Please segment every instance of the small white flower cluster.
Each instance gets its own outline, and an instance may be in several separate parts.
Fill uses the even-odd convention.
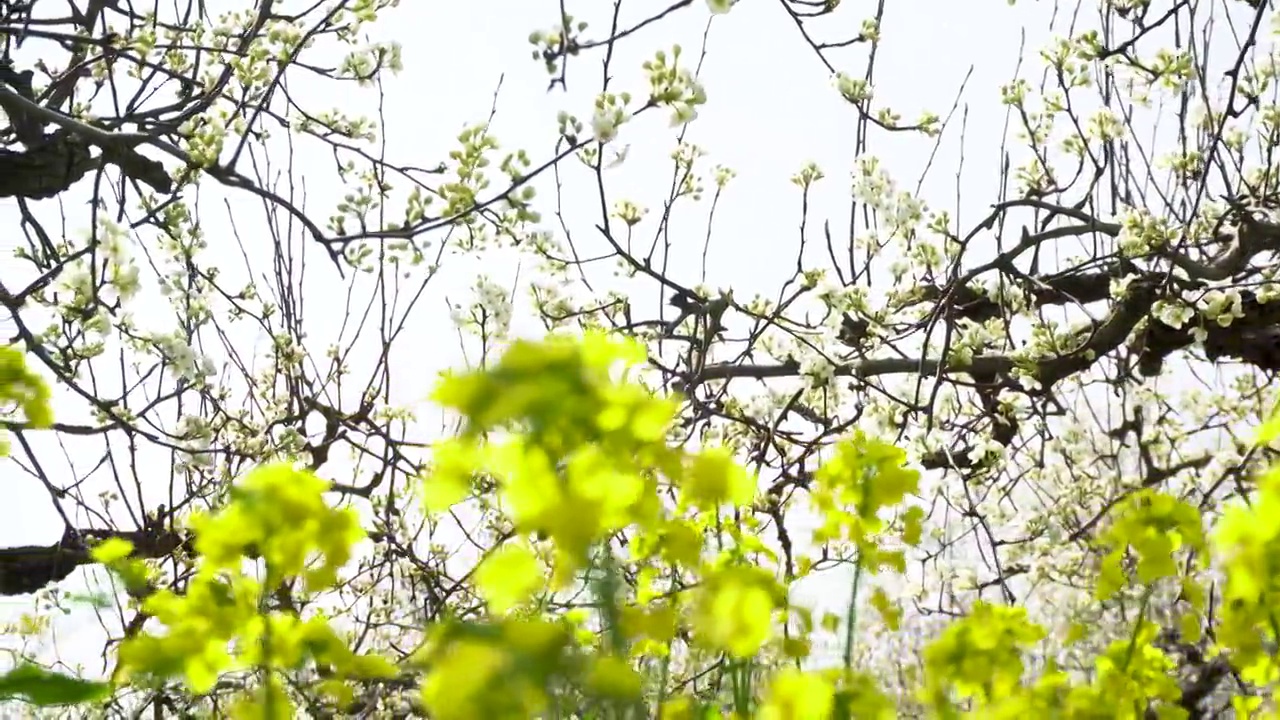
[[[854,78],[845,73],[841,72],[835,74],[832,78],[832,84],[848,102],[857,104],[872,99],[873,93],[868,81],[864,79]]]
[[[1119,278],[1112,278],[1109,282],[1109,296],[1115,300],[1122,300],[1128,296],[1130,286],[1140,276],[1136,274],[1128,274]]]
[[[107,268],[107,285],[102,288],[101,294],[104,302],[112,305],[117,299],[123,302],[132,299],[139,289],[139,269],[130,252],[131,239],[124,228],[109,219],[104,218],[100,221],[99,238],[99,249]]]
[[[760,420],[768,422],[777,416],[779,408],[786,406],[795,392],[795,387],[786,387],[784,383],[779,384],[759,385],[744,390],[735,399],[739,404],[739,409],[744,417]]]
[[[203,450],[208,448],[213,434],[208,419],[200,416],[192,415],[184,415],[179,419],[175,433],[177,437],[181,438],[184,446],[191,449]]]
[[[868,428],[868,432],[876,432],[892,437],[904,427],[907,426],[906,409],[902,404],[881,399],[877,396],[871,396],[864,406],[864,418]]]
[[[128,251],[130,237],[124,229],[109,219],[101,219],[96,237],[99,251],[94,262],[81,258],[69,264],[59,278],[57,304],[59,314],[65,318],[76,318],[86,331],[102,336],[111,335],[113,328],[112,320],[103,306],[111,306],[131,300],[140,288],[139,269]]]
[[[170,333],[157,333],[150,336],[151,341],[169,364],[169,369],[175,378],[199,385],[216,373],[216,367],[212,359],[199,353],[178,330]]]
[[[853,174],[853,192],[856,199],[875,210],[883,210],[888,207],[892,192],[895,188],[895,183],[889,174],[881,165],[879,159],[873,156],[864,155],[858,158],[858,168]]]
[[[799,364],[801,374],[809,379],[811,386],[816,389],[829,387],[835,379],[836,365],[827,357],[820,353],[811,351],[804,354]]]
[[[1087,122],[1086,135],[1104,141],[1112,141],[1122,138],[1125,134],[1124,126],[1118,117],[1109,109],[1103,108],[1096,111]]]
[[[1036,376],[1035,371],[1026,367],[1016,366],[1010,370],[1010,377],[1014,379],[1025,391],[1037,391],[1042,389],[1042,384]]]
[[[214,465],[214,455],[207,451],[211,448],[214,434],[208,419],[192,415],[184,415],[179,420],[174,433],[180,440],[181,450],[177,452],[177,469],[181,472],[194,472],[211,469]]]
[[[958,331],[952,339],[948,354],[952,361],[962,367],[972,362],[975,356],[982,353],[1002,341],[1004,329],[1000,318],[993,318],[984,322],[978,322],[962,318],[957,325]]]
[[[1228,327],[1235,319],[1243,317],[1243,299],[1238,289],[1231,288],[1226,290],[1214,289],[1208,291],[1199,298],[1197,306],[1202,315],[1208,320],[1216,323],[1222,327]]]
[[[502,340],[506,338],[509,333],[513,310],[510,291],[495,282],[486,275],[480,275],[472,288],[474,298],[469,305],[454,304],[451,310],[451,318],[459,328],[483,334],[486,338]]]
[[[1197,314],[1206,321],[1215,323],[1221,327],[1229,327],[1235,320],[1244,316],[1243,297],[1237,288],[1214,288],[1202,293],[1184,292],[1182,299],[1160,299],[1153,304],[1153,317],[1164,324],[1180,329],[1186,326]],[[1274,289],[1268,292],[1264,286],[1257,297],[1264,302],[1274,299],[1277,295]],[[1203,341],[1208,333],[1201,324],[1197,323],[1193,330],[1197,341]]]
[[[653,59],[642,64],[651,86],[649,102],[672,110],[671,123],[672,127],[678,127],[694,120],[697,116],[697,107],[706,103],[707,95],[701,84],[688,69],[678,66],[682,47],[675,45],[670,56],[659,50]]]
[[[632,227],[640,222],[648,212],[648,209],[640,206],[629,200],[624,200],[616,201],[613,211],[611,215],[625,223],[628,227]]]
[[[625,107],[631,102],[631,96],[627,93],[616,94],[610,93],[603,93],[598,95],[594,103],[594,112],[592,120],[593,135],[596,141],[603,144],[609,142],[617,137],[619,127],[632,117]]]
[[[402,47],[398,42],[376,42],[350,52],[344,57],[339,70],[339,76],[354,78],[360,86],[371,86],[376,75],[385,69],[396,75],[403,70]]]
[[[1182,328],[1195,314],[1194,309],[1188,304],[1174,300],[1162,299],[1157,301],[1153,304],[1152,311],[1153,317],[1165,324],[1178,329]]]
[[[1006,450],[1005,446],[990,438],[981,438],[974,443],[968,452],[967,458],[973,465],[993,465],[1004,459]]]
[[[852,191],[856,199],[883,217],[889,234],[900,234],[906,237],[914,236],[916,229],[923,221],[928,209],[925,203],[911,193],[898,190],[896,183],[884,168],[878,158],[864,155],[858,159],[858,167],[852,175],[853,184]]]
[[[1165,248],[1175,243],[1179,233],[1168,218],[1156,217],[1147,208],[1133,207],[1126,207],[1120,217],[1121,230],[1117,240],[1122,254],[1127,257],[1137,257],[1149,254],[1154,250]]]
[[[868,288],[863,285],[847,285],[822,277],[816,284],[816,298],[837,315],[847,312],[861,314],[867,313],[869,309],[868,298]],[[837,327],[839,321],[837,316]]]
[[[806,190],[811,187],[814,183],[824,178],[825,174],[815,162],[810,161],[797,173],[791,177],[791,183]]]
[[[180,147],[197,167],[207,167],[218,163],[229,133],[242,134],[246,131],[245,122],[240,116],[233,116],[229,110],[221,108],[186,121],[178,128],[177,133],[181,138]],[[230,127],[227,120],[231,120]]]

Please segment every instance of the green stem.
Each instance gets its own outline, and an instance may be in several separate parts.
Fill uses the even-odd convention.
[[[262,656],[260,664],[260,669],[263,679],[264,705],[263,710],[266,718],[276,718],[275,705],[276,701],[273,684],[273,670],[271,660],[271,644],[272,636],[270,620],[269,616],[264,614],[264,626],[261,647]]]
[[[749,715],[751,700],[751,689],[750,685],[751,675],[751,660],[735,660],[731,666],[730,670],[733,686],[735,712],[740,716],[745,717]]]
[[[1122,667],[1122,671],[1126,671],[1135,651],[1138,638],[1146,617],[1150,600],[1154,593],[1155,589],[1154,585],[1148,585],[1142,597],[1140,608],[1139,616],[1134,626],[1126,653],[1125,659]]]
[[[627,647],[626,638],[621,626],[619,602],[620,572],[607,540],[601,547],[600,567],[601,575],[593,584],[594,594],[603,619],[606,625],[605,629],[610,651],[622,657],[626,657]]]
[[[658,690],[657,707],[654,717],[659,717],[661,713],[662,708],[668,698],[667,687],[670,680],[670,659],[669,654],[662,657],[660,663],[660,681]]]
[[[855,568],[850,599],[846,615],[846,633],[843,656],[844,666],[847,672],[852,669],[855,632],[857,617],[857,602],[863,568],[859,554],[855,560]]]

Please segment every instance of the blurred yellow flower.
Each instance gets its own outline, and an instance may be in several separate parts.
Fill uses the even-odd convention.
[[[477,590],[484,599],[492,612],[500,614],[505,613],[528,599],[543,583],[544,573],[541,565],[532,549],[522,544],[506,544],[487,557],[476,570],[475,579]]]
[[[757,716],[758,720],[825,720],[831,716],[834,706],[834,688],[828,680],[814,673],[806,673],[794,668],[786,668],[776,673]]]

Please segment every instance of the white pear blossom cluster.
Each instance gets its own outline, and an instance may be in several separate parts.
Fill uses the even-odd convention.
[[[153,333],[149,339],[161,353],[169,365],[169,371],[177,379],[201,386],[207,379],[216,373],[216,366],[211,358],[198,352],[187,340],[179,330],[167,333]]]
[[[160,293],[169,299],[173,308],[194,325],[204,325],[212,316],[212,309],[209,304],[207,284],[179,268],[177,263],[172,263],[156,285]]]
[[[713,180],[718,188],[723,189],[736,175],[736,171],[731,168],[721,165],[716,165],[713,170]]]
[[[776,383],[778,384],[758,385],[744,391],[735,397],[740,406],[740,411],[746,417],[768,421],[774,417],[780,407],[784,407],[797,390],[793,387],[786,387],[786,383]]]
[[[214,466],[214,454],[207,452],[212,446],[214,433],[208,419],[200,416],[184,415],[179,419],[174,433],[180,440],[181,450],[177,452],[177,469],[181,472],[194,472],[210,469]]]
[[[127,302],[135,296],[140,288],[139,277],[139,269],[130,252],[131,239],[123,227],[108,218],[102,218],[99,222],[99,246],[100,256],[105,263],[107,284],[100,290],[101,299],[108,304],[114,304],[116,300]]]
[[[631,118],[631,113],[626,109],[631,101],[630,93],[602,93],[595,98],[592,122],[592,128],[594,139],[599,143],[606,143],[616,138],[618,134],[618,128]]]
[[[825,173],[821,169],[816,163],[811,161],[805,164],[799,172],[792,176],[791,183],[803,189],[808,189],[815,183],[825,177]]]
[[[273,452],[284,457],[296,457],[305,447],[307,440],[297,427],[292,425],[277,426],[274,431],[272,441]]]
[[[869,83],[866,79],[855,78],[843,72],[838,72],[832,78],[832,84],[848,102],[858,104],[869,100],[874,96]]]
[[[853,184],[852,191],[857,200],[884,217],[890,233],[913,234],[916,227],[922,223],[927,210],[925,203],[911,193],[898,190],[895,181],[884,168],[880,160],[874,156],[864,155],[858,158],[858,166],[852,175]]]
[[[219,108],[210,112],[202,114],[184,122],[177,131],[181,138],[180,147],[197,167],[209,167],[219,162],[229,131],[241,135],[247,130],[244,119],[225,108]]]
[[[1127,274],[1119,278],[1112,278],[1109,282],[1109,296],[1115,300],[1122,300],[1128,296],[1129,290],[1133,282],[1140,276],[1136,274]]]
[[[1209,290],[1200,297],[1197,303],[1197,307],[1202,315],[1208,320],[1216,323],[1222,327],[1229,327],[1234,320],[1244,316],[1243,307],[1243,299],[1238,289],[1231,288],[1226,290],[1218,289]]]
[[[509,333],[513,310],[510,291],[498,284],[486,275],[479,275],[472,288],[473,299],[469,304],[454,303],[451,309],[451,319],[461,329],[472,331],[492,339],[505,339]]]
[[[694,167],[697,160],[703,157],[708,153],[700,146],[689,142],[679,142],[669,155],[674,162],[678,169],[686,173],[691,172]]]
[[[689,123],[697,118],[697,107],[706,103],[707,96],[704,88],[688,69],[678,66],[682,50],[679,45],[675,45],[669,57],[664,51],[657,51],[653,60],[647,61],[642,66],[649,80],[650,90],[649,102],[658,106],[668,108],[672,111],[671,124],[676,127]]]
[[[831,359],[820,353],[811,350],[803,353],[799,363],[800,373],[809,380],[810,386],[815,389],[830,388],[836,377],[836,366]]]
[[[213,433],[208,418],[196,415],[184,415],[179,420],[174,434],[181,439],[184,446],[190,449],[201,450],[209,448]]]
[[[1028,341],[1020,350],[1019,356],[1027,361],[1034,362],[1046,358],[1059,356],[1064,353],[1076,350],[1080,342],[1079,334],[1071,329],[1063,329],[1060,322],[1054,319],[1046,319],[1031,326]]]
[[[1006,447],[993,439],[980,436],[972,445],[967,454],[968,461],[975,466],[982,465],[988,466],[996,464],[1004,458],[1006,451]]]
[[[1030,294],[1024,289],[1016,284],[992,279],[988,279],[973,283],[973,288],[987,297],[992,299],[1008,312],[1012,314],[1016,314],[1025,311],[1031,307],[1031,301]]]
[[[554,281],[535,281],[530,284],[529,289],[534,307],[540,317],[548,321],[550,329],[562,327],[572,319],[575,314],[575,305],[570,297],[564,290],[564,282]]]
[[[1180,329],[1195,315],[1195,311],[1191,305],[1177,300],[1161,299],[1155,302],[1152,307],[1152,316],[1161,322],[1174,328]]]
[[[816,285],[816,298],[837,314],[846,312],[860,314],[869,313],[869,291],[865,285],[848,285],[822,277]]]
[[[1004,329],[999,318],[993,318],[982,322],[962,318],[957,325],[957,331],[953,337],[948,353],[951,360],[961,366],[968,365],[977,356],[1003,340]]]
[[[102,336],[110,332],[110,322],[104,310],[95,301],[101,289],[86,260],[76,260],[62,274],[58,281],[57,310],[63,318],[74,318],[81,319],[82,326],[89,332]]]
[[[1121,230],[1117,239],[1120,251],[1127,257],[1136,257],[1149,254],[1154,250],[1166,248],[1176,243],[1179,231],[1168,218],[1154,216],[1147,208],[1128,206],[1121,211],[1120,220]]]
[[[1229,327],[1235,320],[1244,316],[1243,297],[1237,288],[1214,288],[1199,294],[1184,292],[1183,297],[1178,299],[1160,299],[1153,304],[1153,317],[1165,324],[1178,329],[1185,327],[1197,314],[1205,320],[1223,327]],[[1198,326],[1194,328],[1197,341],[1203,341],[1207,331],[1202,327]],[[1273,290],[1262,302],[1273,299],[1277,296]],[[1259,292],[1259,300],[1264,297]]]
[[[883,400],[878,396],[874,396],[863,406],[864,418],[868,426],[868,432],[876,432],[883,433],[893,436],[906,426],[906,411],[900,403]]]
[[[915,238],[907,250],[907,257],[914,270],[930,274],[936,274],[945,269],[949,259],[944,255],[942,244],[927,238]],[[913,237],[915,228],[910,224],[905,224],[907,237]],[[896,224],[904,217],[900,215],[892,219]],[[899,205],[899,211],[903,209],[904,205]]]
[[[867,155],[859,156],[857,169],[853,174],[853,193],[856,199],[873,210],[882,211],[888,207],[895,185],[894,181],[887,171],[882,166],[878,157]]]
[[[402,47],[398,42],[377,42],[350,52],[344,57],[339,70],[340,76],[354,78],[362,86],[368,86],[372,84],[374,76],[384,68],[396,75],[403,70]]]
[[[1016,417],[1030,411],[1031,407],[1031,401],[1025,393],[1017,392],[1007,388],[1002,388],[997,395],[997,405],[1000,412],[1006,417]]]
[[[639,223],[648,212],[648,209],[638,205],[632,201],[623,199],[616,202],[613,211],[611,215],[625,223],[628,227],[632,227]]]
[[[703,148],[695,144],[682,141],[675,146],[670,155],[680,176],[680,183],[677,189],[677,198],[688,197],[696,201],[701,199],[704,188],[701,174],[694,171],[698,160],[707,154]]]
[[[800,345],[792,335],[772,332],[765,332],[760,338],[760,349],[763,354],[780,361],[796,358],[800,353]]]
[[[69,263],[60,276],[57,285],[57,308],[59,315],[65,318],[75,318],[83,329],[100,337],[111,335],[113,328],[111,318],[104,307],[128,302],[136,295],[140,287],[138,266],[128,251],[129,239],[125,230],[110,219],[103,218],[98,222],[97,245],[99,252],[92,263],[87,259],[81,258]]]
[[[1124,125],[1114,112],[1106,108],[1095,111],[1088,121],[1085,135],[1105,142],[1120,139],[1125,135]]]
[[[1040,390],[1043,386],[1034,369],[1024,365],[1018,365],[1011,369],[1009,375],[1015,381],[1026,391],[1031,392]]]
[[[658,51],[653,59],[642,64],[650,86],[650,94],[647,104],[672,110],[671,123],[675,128],[688,123],[697,118],[697,107],[706,103],[707,97],[704,88],[688,69],[680,67],[678,63],[682,51],[680,45],[675,45],[670,55],[663,51]],[[620,126],[629,121],[634,114],[628,107],[632,102],[632,95],[626,92],[616,93],[604,92],[595,98],[591,124],[592,136],[597,143],[607,143],[617,138]],[[577,142],[584,125],[574,116],[562,111],[558,114],[559,133],[571,142]],[[584,148],[581,159],[589,165],[594,164],[598,158],[594,148]],[[729,178],[726,174],[721,179],[721,185]]]
[[[528,38],[528,42],[534,46],[531,59],[543,61],[547,74],[554,74],[562,68],[561,64],[566,54],[576,54],[581,45],[581,37],[590,24],[576,19],[571,15],[565,14],[561,16],[559,26],[547,31],[533,31]]]

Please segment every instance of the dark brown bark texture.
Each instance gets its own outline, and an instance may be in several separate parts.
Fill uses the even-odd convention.
[[[124,539],[134,544],[134,557],[149,559],[166,557],[178,550],[191,551],[191,541],[179,532],[156,525],[135,531],[107,531],[94,529],[70,530],[56,543],[45,546],[27,546],[0,548],[0,596],[15,596],[34,592],[66,578],[80,566],[93,563],[91,548],[98,542],[111,538]]]

